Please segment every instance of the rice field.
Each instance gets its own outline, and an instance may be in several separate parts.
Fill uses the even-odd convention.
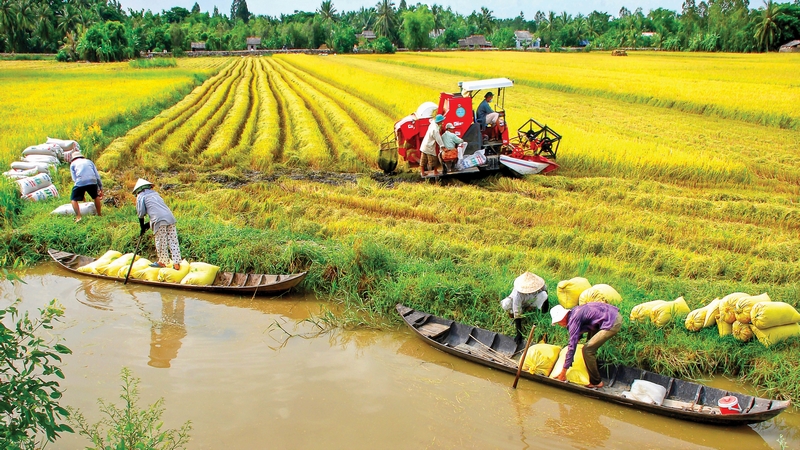
[[[97,160],[115,196],[126,206],[133,200],[128,192],[137,176],[152,177],[158,185],[172,186],[166,195],[183,224],[181,234],[186,254],[240,271],[310,270],[306,287],[345,304],[348,323],[373,325],[392,321],[396,301],[495,329],[511,331],[496,302],[509,293],[512,279],[525,269],[541,274],[554,292],[557,281],[578,276],[615,286],[624,296],[623,313],[644,300],[684,298],[693,309],[730,292],[769,293],[772,298],[800,306],[800,163],[800,96],[796,79],[797,55],[752,55],[633,53],[626,59],[602,54],[453,53],[340,56],[286,55],[213,61],[212,76],[175,104],[112,142]],[[394,122],[445,91],[454,92],[461,80],[508,76],[516,83],[506,94],[506,116],[512,129],[532,117],[563,134],[556,174],[518,179],[496,176],[468,183],[455,180],[423,184],[410,172],[388,179],[375,176],[378,143],[392,131]],[[646,336],[614,354],[621,360],[669,371],[658,355],[674,352],[672,372],[688,376],[721,370],[787,396],[800,395],[789,376],[771,376],[783,357],[796,351],[796,341],[765,353],[753,345],[741,349],[708,333],[688,336],[679,326],[650,339]],[[88,251],[128,239],[125,230],[99,231],[71,250]],[[49,226],[25,212],[33,236],[41,236]],[[262,236],[243,246],[218,236]],[[51,109],[38,107],[33,113],[49,117]],[[118,221],[112,213],[96,222]]]

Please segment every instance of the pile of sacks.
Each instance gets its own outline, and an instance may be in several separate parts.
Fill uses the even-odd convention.
[[[769,346],[793,336],[800,336],[800,314],[792,305],[782,302],[772,302],[767,293],[754,296],[745,293],[737,292],[712,301],[707,306],[690,312],[685,321],[685,327],[691,331],[697,331],[716,324],[720,336],[732,335],[738,340],[746,342],[755,337],[765,346]]]
[[[555,378],[559,376],[563,368],[568,348],[544,343],[539,343],[529,347],[523,366],[523,370],[536,375],[547,376],[551,378]],[[583,356],[582,348],[584,344],[579,344],[576,349],[572,366],[567,371],[566,377],[568,382],[584,386],[590,384],[589,376]]]
[[[77,268],[79,272],[122,278],[126,277],[130,266],[130,278],[151,281],[157,281],[204,286],[211,285],[214,281],[219,270],[218,266],[200,262],[189,263],[185,260],[181,261],[179,271],[170,266],[162,268],[149,266],[153,263],[147,259],[136,256],[132,266],[133,253],[122,254],[116,251],[110,250],[93,262]]]
[[[46,143],[27,147],[22,153],[22,160],[10,163],[11,170],[4,172],[5,177],[15,180],[18,184],[23,198],[33,201],[40,201],[60,196],[50,177],[50,168],[55,167],[62,161],[69,163],[74,153],[81,149],[77,141],[48,138]]]
[[[594,302],[600,302],[615,305],[619,305],[622,300],[621,295],[612,287],[606,284],[601,284],[593,285],[585,278],[578,277],[568,280],[563,280],[558,283],[557,290],[557,295],[559,303],[566,309],[570,309],[576,306]]]
[[[683,297],[679,297],[672,301],[657,300],[643,303],[635,306],[632,310],[630,316],[630,321],[637,322],[649,321],[653,324],[659,327],[663,327],[677,318],[682,317],[690,313],[690,310]]]

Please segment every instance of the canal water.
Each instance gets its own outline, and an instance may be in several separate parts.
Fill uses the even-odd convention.
[[[20,297],[21,309],[34,311],[56,297],[65,307],[65,319],[52,330],[74,353],[64,358],[63,404],[79,408],[91,424],[101,419],[97,398],[119,404],[121,368],[128,367],[140,381],[140,406],[145,407],[163,396],[165,427],[176,428],[189,419],[193,425],[189,449],[334,449],[663,449],[779,449],[781,436],[787,448],[800,448],[800,415],[790,412],[757,426],[717,427],[670,419],[590,399],[522,379],[517,390],[511,388],[513,377],[435,350],[405,330],[389,331],[324,329],[316,319],[326,306],[313,298],[293,296],[255,298],[214,295],[117,283],[75,276],[49,263],[21,273],[26,284],[5,282],[0,285],[0,306],[5,307]],[[66,434],[47,449],[80,449],[91,444],[81,436]]]

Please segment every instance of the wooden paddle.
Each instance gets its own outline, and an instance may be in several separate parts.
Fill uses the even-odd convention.
[[[138,254],[138,252],[142,237],[143,237],[144,233],[140,233],[140,235],[137,241],[137,242],[130,265],[125,278],[124,285],[126,285],[128,281],[132,268],[134,262],[137,254]]]
[[[531,343],[536,325],[533,325],[531,329],[526,343],[525,348],[520,358],[518,368],[514,382],[512,388],[516,389],[519,380],[526,355],[529,347]]]

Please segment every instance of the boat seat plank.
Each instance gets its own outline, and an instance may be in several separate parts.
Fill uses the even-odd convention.
[[[422,335],[432,339],[438,337],[450,329],[450,326],[432,322],[430,322],[416,328]]]
[[[662,406],[671,408],[680,409],[686,411],[690,411],[709,414],[720,414],[719,408],[715,407],[706,406],[700,405],[696,405],[689,402],[684,402],[676,400],[666,399],[662,402]]]
[[[754,404],[750,410],[750,413],[757,413],[761,412],[768,411],[771,405],[771,400],[762,398],[756,398]]]

